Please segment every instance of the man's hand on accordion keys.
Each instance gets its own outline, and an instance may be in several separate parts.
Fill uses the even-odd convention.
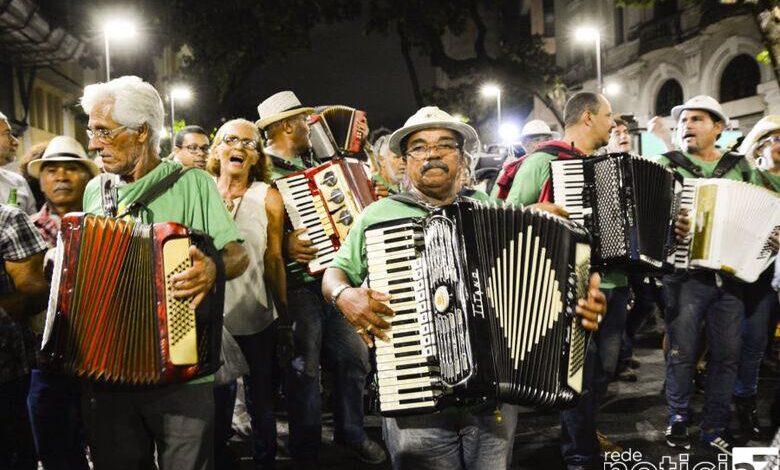
[[[306,228],[300,228],[287,234],[285,241],[286,252],[289,258],[299,263],[303,264],[307,263],[315,258],[318,251],[316,247],[312,247],[313,243],[309,240],[300,238],[300,236],[306,232]]]
[[[680,209],[677,215],[675,223],[675,234],[678,242],[684,242],[686,238],[690,232],[690,220],[687,209]]]
[[[192,262],[192,266],[186,270],[171,277],[174,298],[184,298],[193,297],[190,304],[193,309],[198,306],[212,287],[216,279],[216,267],[213,261],[192,244],[189,249],[189,254]]]
[[[356,331],[369,348],[373,346],[371,334],[385,341],[389,340],[384,330],[390,329],[390,324],[384,320],[382,316],[393,316],[395,312],[382,302],[390,300],[391,296],[371,289],[359,287],[351,287],[344,290],[342,294],[338,296],[336,303],[338,309],[352,325],[356,327]]]
[[[576,309],[576,313],[582,318],[581,322],[584,328],[591,331],[597,331],[600,323],[606,313],[607,307],[606,298],[599,288],[600,286],[600,274],[594,273],[590,277],[586,299],[579,299]]]

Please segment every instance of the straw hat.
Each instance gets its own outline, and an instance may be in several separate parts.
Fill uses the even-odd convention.
[[[257,106],[259,118],[255,123],[261,130],[268,126],[268,125],[286,118],[302,113],[310,114],[314,112],[314,109],[310,107],[303,107],[296,95],[291,91],[281,91],[267,98]]]
[[[39,177],[42,165],[49,162],[76,162],[85,166],[92,176],[96,176],[100,171],[96,163],[89,159],[82,145],[77,141],[71,137],[65,136],[57,136],[50,141],[40,159],[34,160],[27,164],[27,171],[29,175],[35,178]]]
[[[399,156],[405,153],[401,147],[402,142],[410,135],[415,132],[424,129],[444,128],[452,130],[460,134],[464,140],[464,151],[471,154],[479,149],[479,139],[477,133],[474,128],[460,121],[452,116],[448,113],[434,106],[429,106],[422,108],[407,120],[403,127],[392,133],[389,140],[389,149]]]

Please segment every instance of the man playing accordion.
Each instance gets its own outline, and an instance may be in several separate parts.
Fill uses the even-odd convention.
[[[375,223],[411,217],[424,217],[431,209],[447,205],[457,200],[462,173],[467,169],[468,152],[478,145],[477,135],[474,129],[435,107],[426,107],[421,109],[390,137],[390,149],[406,158],[407,172],[411,186],[407,202],[394,198],[385,198],[369,206],[361,215],[323,279],[323,294],[351,323],[366,344],[373,345],[372,335],[386,341],[389,324],[383,317],[393,316],[393,312],[386,304],[391,296],[360,286],[367,277],[367,262],[365,228]],[[474,406],[448,406],[436,413],[383,418],[384,436],[394,468],[504,468],[510,458],[516,414],[511,406],[490,403]],[[598,316],[605,312],[603,295],[598,291],[599,279],[596,275],[591,280],[586,299],[581,299],[577,311],[585,328],[596,330]],[[504,419],[497,419],[495,415],[497,405]],[[486,195],[477,191],[476,198],[485,200]]]

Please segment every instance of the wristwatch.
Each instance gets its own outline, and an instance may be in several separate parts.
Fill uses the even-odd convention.
[[[336,303],[338,298],[344,291],[352,286],[348,284],[344,283],[335,288],[332,292],[330,302],[334,309],[339,310]]]

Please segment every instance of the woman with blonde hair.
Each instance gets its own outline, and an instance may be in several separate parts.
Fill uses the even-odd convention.
[[[263,154],[258,130],[253,123],[243,119],[234,119],[223,124],[217,132],[212,144],[207,170],[216,177],[218,189],[244,238],[244,245],[251,262],[244,274],[226,283],[225,294],[225,326],[241,348],[249,366],[249,375],[244,377],[248,410],[251,417],[254,459],[256,468],[273,468],[276,452],[276,428],[273,405],[274,385],[271,380],[278,333],[280,345],[291,348],[291,324],[287,316],[286,282],[282,252],[284,208],[281,196],[277,190],[269,186],[271,166],[267,157]],[[235,386],[215,388],[215,458],[218,468],[230,468],[230,463],[226,461],[226,449],[235,398]]]

